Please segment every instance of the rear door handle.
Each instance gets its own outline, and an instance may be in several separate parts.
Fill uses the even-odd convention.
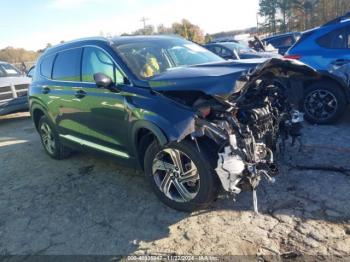
[[[342,66],[348,64],[350,64],[350,59],[340,59],[333,61],[332,64],[338,66]]]
[[[80,99],[85,97],[86,96],[86,92],[82,90],[78,90],[77,92],[76,90],[75,97],[76,97]]]
[[[43,86],[42,91],[43,94],[47,94],[52,90],[48,87],[44,87]]]

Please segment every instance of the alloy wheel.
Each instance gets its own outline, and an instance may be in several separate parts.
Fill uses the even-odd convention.
[[[305,109],[309,115],[316,119],[325,120],[323,119],[328,119],[335,115],[338,109],[338,103],[337,99],[334,94],[326,90],[314,90],[314,91],[308,94],[305,99],[304,105]]]
[[[162,192],[170,199],[177,202],[188,202],[195,198],[199,191],[200,183],[200,178],[198,170],[194,163],[185,153],[173,148],[166,148],[159,152],[156,156],[153,162],[152,169],[153,177],[160,191]]]
[[[41,137],[45,148],[50,154],[54,154],[56,145],[54,135],[51,128],[50,127],[47,123],[43,123],[40,128],[41,132]]]

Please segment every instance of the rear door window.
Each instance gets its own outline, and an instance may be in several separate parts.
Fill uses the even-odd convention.
[[[338,29],[327,34],[321,37],[317,40],[317,43],[322,47],[330,49],[349,49],[350,47],[350,27],[346,27],[344,28]]]
[[[231,56],[231,52],[227,49],[225,48],[221,48],[221,54],[220,52],[221,56],[225,57],[230,56]]]
[[[72,49],[60,52],[58,54],[55,60],[53,70],[52,77],[54,80],[65,81],[71,81],[78,82],[81,80],[80,73],[80,66],[82,49],[80,48],[75,48],[77,49]]]
[[[55,55],[51,55],[42,59],[42,61],[40,65],[40,71],[41,75],[45,77],[50,79],[51,77],[52,68]]]
[[[215,47],[211,47],[211,50],[216,54],[220,56],[224,57],[232,55],[230,51],[225,48],[218,46],[213,46]]]

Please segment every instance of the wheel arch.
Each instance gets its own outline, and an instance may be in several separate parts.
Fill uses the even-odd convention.
[[[319,81],[326,82],[330,82],[337,86],[344,94],[346,98],[347,103],[350,103],[350,89],[342,79],[331,74],[327,72],[320,72],[320,78],[316,80],[308,80],[304,82],[304,87],[306,91],[312,84],[313,84]]]
[[[32,119],[36,128],[37,129],[38,129],[38,125],[40,120],[42,116],[46,115],[47,117],[46,111],[44,107],[38,103],[34,102],[32,102],[30,107],[30,111]]]
[[[143,171],[144,165],[143,161],[145,153],[149,145],[156,139],[162,147],[170,141],[160,127],[151,122],[143,120],[139,120],[133,125],[131,133],[131,137],[133,148],[134,155],[135,155],[139,166]]]

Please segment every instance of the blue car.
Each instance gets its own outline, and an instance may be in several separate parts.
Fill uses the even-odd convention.
[[[274,48],[278,49],[279,54],[283,55],[297,42],[301,35],[301,33],[299,32],[292,32],[288,33],[280,34],[268,37],[262,40],[266,45],[267,45],[271,44]]]
[[[295,59],[299,60],[317,70],[323,76],[320,81],[309,83],[306,87],[302,104],[307,119],[313,123],[326,124],[334,122],[342,115],[350,101],[350,12],[346,15],[335,19],[320,27],[304,32],[302,36],[299,40],[286,54],[286,58]]]
[[[210,43],[204,46],[206,48],[214,53],[219,56],[227,60],[231,59],[235,60],[244,59],[273,58],[278,58],[282,57],[278,54],[273,52],[258,52],[251,48],[240,43],[234,42],[219,42],[217,43]]]

